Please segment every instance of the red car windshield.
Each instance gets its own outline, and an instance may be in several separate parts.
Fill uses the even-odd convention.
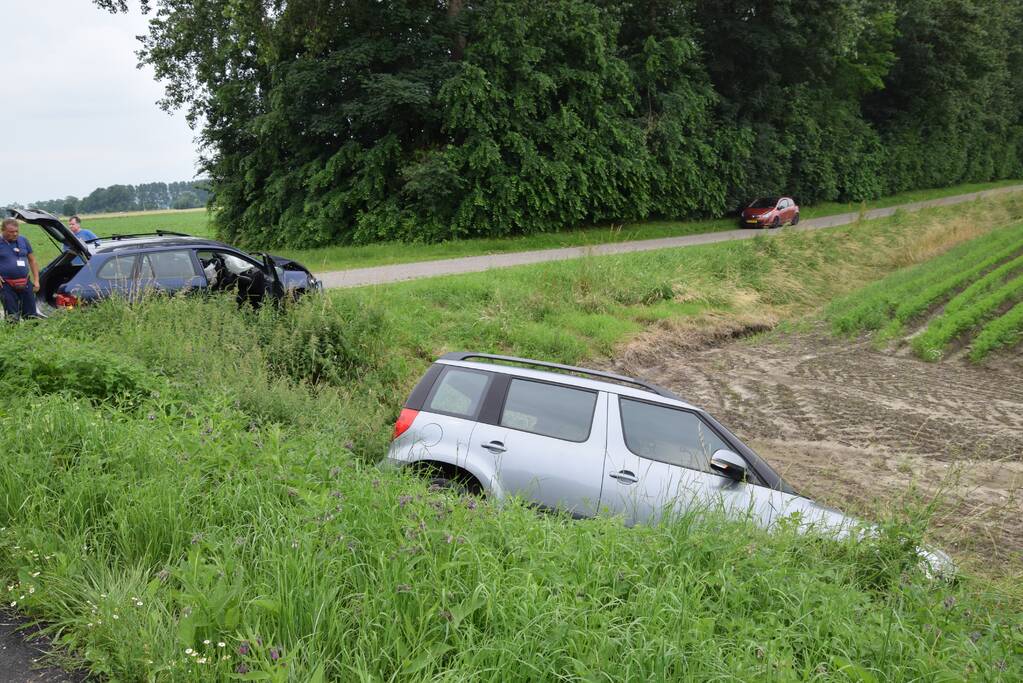
[[[774,208],[778,202],[778,198],[760,198],[753,202],[748,208],[762,209],[765,208]]]

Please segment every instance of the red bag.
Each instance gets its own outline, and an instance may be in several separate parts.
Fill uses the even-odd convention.
[[[28,283],[28,278],[26,277],[24,278],[2,278],[3,282],[11,286],[15,291],[21,291],[25,289]]]

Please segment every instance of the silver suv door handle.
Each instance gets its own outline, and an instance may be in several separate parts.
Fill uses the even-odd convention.
[[[504,446],[502,442],[496,440],[480,445],[485,449],[491,452],[496,454],[506,452],[507,449]]]
[[[637,476],[632,472],[628,470],[621,470],[621,471],[609,473],[609,476],[623,484],[633,484],[639,481]]]

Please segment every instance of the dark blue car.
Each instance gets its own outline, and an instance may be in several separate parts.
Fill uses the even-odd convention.
[[[293,260],[261,253],[252,255],[218,241],[158,230],[155,234],[115,235],[85,244],[56,217],[44,211],[15,209],[10,211],[12,216],[40,228],[66,250],[41,271],[39,299],[56,308],[70,308],[112,296],[119,296],[133,300],[146,293],[164,293],[216,291],[236,292],[239,302],[248,302],[258,306],[266,299],[280,299],[287,295],[296,297],[321,288],[321,284],[308,269]]]

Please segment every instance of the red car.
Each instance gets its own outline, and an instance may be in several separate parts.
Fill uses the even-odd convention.
[[[740,227],[778,228],[786,224],[796,225],[799,221],[799,207],[794,200],[788,197],[767,197],[758,199],[742,210],[740,218]]]

